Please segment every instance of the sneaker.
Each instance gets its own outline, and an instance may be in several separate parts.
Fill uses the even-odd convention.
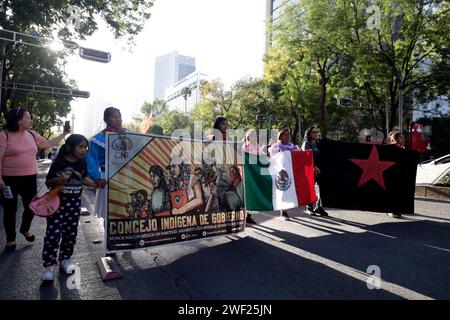
[[[54,280],[55,270],[55,266],[50,266],[45,268],[42,274],[42,281],[52,281]]]
[[[69,259],[62,259],[60,263],[60,269],[64,271],[67,274],[73,274],[75,271],[75,264]]]
[[[306,207],[306,213],[311,216],[316,216],[316,212],[311,208],[313,207],[307,206]]]
[[[313,211],[321,216],[328,216],[328,213],[321,207],[319,207],[315,209],[315,210]]]
[[[255,220],[250,216],[252,215],[247,215],[246,219],[246,223],[251,224],[257,224]]]
[[[280,213],[280,217],[285,218],[283,219],[287,221],[290,220],[290,216],[288,214],[286,210],[281,210]]]
[[[401,214],[397,213],[388,213],[385,215],[387,215],[392,218],[401,218],[402,216]]]

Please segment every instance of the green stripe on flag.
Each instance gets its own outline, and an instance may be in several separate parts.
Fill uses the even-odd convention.
[[[256,155],[245,153],[244,174],[246,209],[253,211],[273,211],[272,196],[272,178],[266,169],[268,165],[261,164]],[[264,156],[259,156],[263,158],[268,159]]]

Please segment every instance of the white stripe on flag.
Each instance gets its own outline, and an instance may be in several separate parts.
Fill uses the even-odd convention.
[[[272,201],[274,210],[283,210],[298,207],[298,201],[295,186],[293,173],[291,152],[280,152],[270,159],[270,164],[269,171],[272,177]],[[279,178],[283,177],[282,171],[288,174],[285,180]]]

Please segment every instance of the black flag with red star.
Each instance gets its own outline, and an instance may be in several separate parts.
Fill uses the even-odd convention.
[[[320,198],[324,207],[338,208],[391,213],[410,214],[414,213],[414,202],[415,184],[417,165],[419,161],[419,152],[406,150],[394,145],[379,145],[345,142],[336,141],[324,139],[319,142],[320,158],[319,166],[321,173],[319,180],[320,192]]]

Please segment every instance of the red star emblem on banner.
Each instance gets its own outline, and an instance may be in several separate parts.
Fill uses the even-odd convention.
[[[367,160],[359,159],[348,159],[360,167],[363,171],[360,179],[358,185],[360,187],[369,181],[373,179],[385,190],[386,190],[384,181],[383,172],[390,167],[395,164],[395,162],[387,161],[380,161],[377,149],[374,144],[371,152],[369,157]]]

